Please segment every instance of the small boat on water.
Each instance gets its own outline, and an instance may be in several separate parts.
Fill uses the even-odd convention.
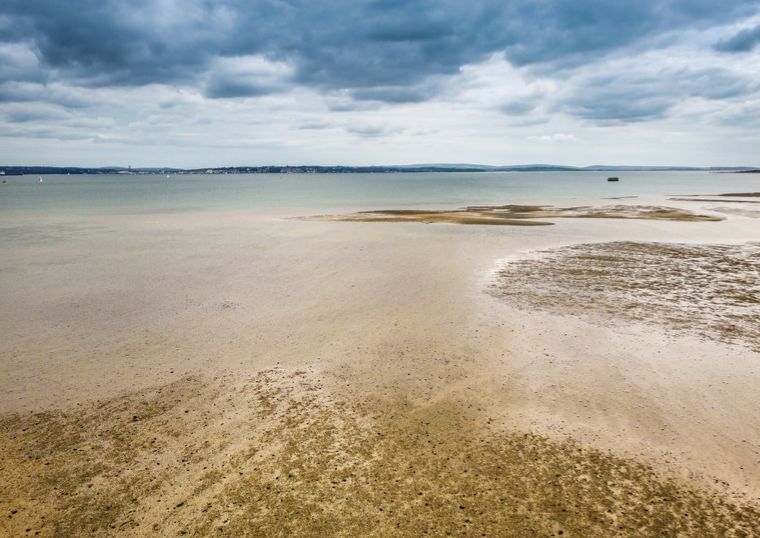
[[[617,177],[608,177],[607,180],[609,182],[618,182],[619,180],[619,178]]]
[[[38,183],[43,183],[43,180],[41,176],[39,176],[38,179]]]

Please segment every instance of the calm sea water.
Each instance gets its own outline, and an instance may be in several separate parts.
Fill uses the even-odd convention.
[[[544,203],[562,204],[611,203],[603,200],[613,197],[635,196],[644,201],[664,200],[667,196],[749,191],[760,191],[760,176],[753,174],[721,174],[697,172],[635,173],[614,173],[622,179],[619,183],[606,182],[609,173],[559,172],[555,173],[423,173],[401,174],[276,174],[246,175],[181,175],[166,177],[162,175],[129,176],[125,175],[47,175],[39,184],[37,176],[6,177],[7,184],[0,186],[0,218],[5,220],[33,214],[79,216],[103,214],[198,211],[249,211],[266,215],[306,214],[318,211],[354,210],[405,207],[456,207],[471,204]]]

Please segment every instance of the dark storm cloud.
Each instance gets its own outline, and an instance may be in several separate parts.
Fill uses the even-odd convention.
[[[251,79],[232,77],[216,77],[211,79],[204,89],[204,96],[215,99],[247,97],[259,97],[277,92],[283,90],[283,86],[265,82],[261,82]]]
[[[208,85],[204,93],[207,97],[216,99],[221,98],[252,97],[258,97],[272,93],[272,89],[258,86],[254,84],[233,81],[217,80]]]
[[[760,44],[760,25],[753,28],[743,30],[730,38],[717,43],[715,47],[718,51],[737,53],[750,51]]]
[[[193,78],[197,67],[203,65],[214,46],[196,22],[186,20],[183,28],[170,28],[168,34],[151,17],[157,10],[146,1],[86,0],[73,0],[65,2],[51,2],[43,0],[9,0],[0,8],[11,22],[6,29],[6,37],[29,46],[47,67],[61,70],[65,77],[89,86],[138,85],[162,81],[169,82]]]
[[[595,70],[587,77],[584,67],[611,56],[638,53],[660,41],[655,38],[676,32],[736,23],[757,12],[757,0],[646,0],[615,2],[607,0],[378,0],[69,0],[63,3],[46,0],[4,0],[0,6],[0,103],[40,103],[71,110],[90,106],[103,87],[137,87],[157,83],[189,87],[212,99],[256,98],[306,86],[323,93],[329,112],[364,112],[398,104],[426,102],[446,90],[447,76],[461,73],[461,66],[500,56],[516,67],[539,71],[548,78],[562,79],[562,89],[557,96],[514,98],[498,107],[502,113],[530,124],[536,111],[563,113],[598,123],[633,122],[662,118],[685,98],[729,99],[759,91],[739,75],[718,70],[648,73]],[[729,52],[750,51],[760,40],[760,26],[741,32],[714,45],[717,50]],[[391,134],[395,131],[371,125],[346,130],[365,139]],[[17,108],[5,115],[6,122],[40,122]],[[56,113],[50,112],[49,122],[56,122]]]
[[[641,0],[634,2],[611,2],[607,0],[477,0],[472,2],[423,0],[400,2],[324,0],[194,1],[178,3],[173,11],[170,2],[157,3],[146,0],[75,0],[52,2],[45,0],[6,0],[3,4],[6,40],[25,43],[38,54],[42,63],[88,85],[139,85],[154,82],[187,82],[196,79],[214,57],[259,54],[275,60],[286,60],[296,67],[295,79],[302,84],[327,88],[372,88],[415,84],[428,75],[456,73],[461,65],[478,61],[495,52],[503,52],[512,64],[523,65],[558,61],[571,56],[594,56],[618,49],[652,35],[680,27],[707,26],[733,21],[749,12],[755,1]],[[219,95],[242,93],[220,87]],[[398,94],[390,91],[389,101],[398,102]]]

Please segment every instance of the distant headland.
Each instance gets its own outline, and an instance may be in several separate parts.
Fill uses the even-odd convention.
[[[277,174],[296,173],[300,174],[341,173],[411,173],[434,172],[594,172],[687,171],[698,171],[740,173],[760,173],[760,168],[743,166],[705,167],[675,166],[637,166],[615,165],[596,165],[581,167],[563,165],[541,164],[509,165],[452,164],[435,164],[386,165],[366,166],[282,165],[209,167],[199,168],[147,167],[136,168],[115,166],[109,167],[66,167],[44,166],[0,166],[0,176],[60,174],[113,174],[136,175],[159,174]]]

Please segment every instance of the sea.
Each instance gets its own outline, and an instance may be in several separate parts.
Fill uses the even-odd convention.
[[[613,203],[615,199],[629,203],[662,203],[669,197],[755,191],[760,191],[760,174],[689,172],[542,172],[518,173],[483,172],[473,173],[447,172],[441,173],[325,174],[90,175],[53,175],[37,176],[8,176],[0,187],[0,223],[5,226],[12,225],[20,219],[65,216],[165,212],[241,211],[268,216],[294,216],[328,212],[417,207],[426,208],[450,208],[480,204],[500,205],[509,204],[599,205]],[[607,182],[609,175],[619,176],[620,182]]]
[[[299,366],[306,360],[337,363],[396,346],[414,345],[424,352],[464,353],[452,334],[478,335],[478,320],[500,324],[501,304],[485,292],[494,273],[512,258],[563,245],[626,240],[715,243],[760,242],[756,204],[674,201],[669,198],[760,191],[760,176],[752,174],[618,172],[619,182],[607,182],[608,173],[453,173],[217,175],[45,175],[5,177],[0,192],[0,412],[71,404],[84,398],[101,398],[199,372],[254,371],[282,365]],[[290,217],[397,208],[444,208],[503,204],[551,204],[563,207],[614,204],[671,205],[723,215],[721,222],[683,222],[610,219],[553,219],[554,226],[478,226],[306,221]]]

